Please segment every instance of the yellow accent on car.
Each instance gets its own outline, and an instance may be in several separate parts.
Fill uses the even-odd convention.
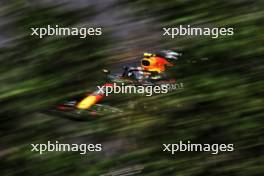
[[[150,53],[144,53],[144,57],[149,57],[153,54]]]
[[[82,100],[82,101],[77,104],[77,108],[80,109],[88,109],[97,102],[97,100],[96,96],[92,95],[90,95],[88,96]]]

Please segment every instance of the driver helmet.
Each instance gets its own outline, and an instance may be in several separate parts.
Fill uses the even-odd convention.
[[[143,59],[141,61],[141,66],[145,71],[156,72],[161,73],[165,71],[167,66],[171,66],[175,65],[172,63],[179,58],[182,54],[180,53],[169,50],[163,50],[155,53],[144,53]]]

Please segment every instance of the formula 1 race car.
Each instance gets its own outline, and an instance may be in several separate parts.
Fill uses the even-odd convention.
[[[98,104],[103,100],[105,96],[104,90],[117,84],[127,85],[142,86],[150,86],[171,84],[176,82],[174,78],[168,78],[166,75],[166,71],[167,67],[174,66],[174,61],[176,61],[181,54],[171,51],[162,51],[154,54],[148,53],[144,53],[144,57],[141,61],[141,66],[137,67],[123,67],[123,72],[120,74],[112,74],[108,69],[103,69],[102,71],[106,76],[106,81],[107,83],[101,86],[101,90],[98,89],[92,93],[79,95],[60,102],[48,111],[74,120],[91,120],[101,116],[112,114],[122,113],[123,112],[120,108],[109,105],[103,104]]]

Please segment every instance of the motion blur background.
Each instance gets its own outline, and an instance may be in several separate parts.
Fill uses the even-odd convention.
[[[127,175],[159,175],[200,176],[213,175],[252,176],[264,174],[263,135],[263,80],[264,60],[263,62],[264,42],[263,29],[264,5],[262,0],[206,0],[173,0],[169,1],[157,0],[125,1],[109,0],[41,0],[0,0],[0,7],[0,128],[1,132],[0,151],[0,175],[50,175]],[[139,108],[130,109],[128,100],[124,114],[107,116],[92,122],[77,122],[42,113],[42,110],[64,97],[82,90],[93,89],[96,84],[101,84],[104,78],[100,70],[106,68],[121,71],[121,66],[139,61],[143,51],[156,49],[171,49],[183,52],[184,56],[178,62],[175,68],[175,76],[178,81],[184,83],[184,90],[165,95],[154,96],[150,98],[141,97],[137,98],[137,104],[147,104],[155,108],[143,110]],[[76,36],[62,37],[48,37],[41,39],[30,36],[30,27],[43,27],[49,24],[70,27],[82,26],[91,27],[102,27],[103,35],[98,37],[91,36],[86,39],[80,39]],[[175,27],[188,24],[195,26],[216,27],[234,27],[234,36],[225,36],[214,39],[208,36],[200,37],[183,36],[172,39],[162,37],[162,27]],[[76,152],[53,152],[42,155],[31,152],[31,143],[47,143],[48,140],[53,141],[57,140],[63,143],[103,143],[103,152],[80,155]],[[235,152],[225,152],[215,155],[205,152],[178,152],[174,156],[162,152],[162,143],[176,143],[180,140],[189,140],[193,143],[234,143]],[[136,174],[135,168],[140,168],[140,173]],[[122,97],[118,97],[115,101],[121,101]],[[136,98],[128,97],[132,102]]]

